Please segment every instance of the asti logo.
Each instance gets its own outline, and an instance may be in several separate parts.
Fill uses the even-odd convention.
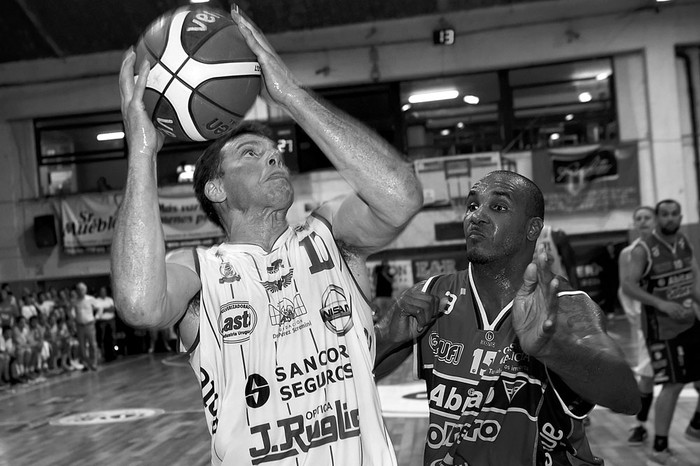
[[[240,343],[248,340],[254,329],[257,323],[257,314],[252,306],[247,301],[231,301],[220,306],[219,325],[220,331],[224,343]]]
[[[268,306],[271,324],[275,326],[279,326],[292,321],[299,316],[307,314],[307,311],[300,295],[296,294],[292,300],[284,298],[278,302],[277,307],[270,304]]]
[[[464,348],[464,344],[460,343],[455,343],[446,339],[440,338],[437,333],[431,333],[429,337],[429,345],[434,354],[436,359],[451,364],[456,365],[460,362]]]

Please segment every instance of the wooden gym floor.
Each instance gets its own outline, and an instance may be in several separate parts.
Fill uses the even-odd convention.
[[[209,439],[194,374],[181,355],[158,353],[129,356],[100,367],[98,372],[68,373],[52,377],[43,383],[19,386],[0,393],[0,466],[123,465],[178,465],[189,466],[209,464]],[[387,423],[401,466],[417,466],[421,464],[422,448],[427,426],[425,393],[421,382],[411,379],[410,360],[379,384]],[[644,466],[650,442],[643,446],[629,446],[626,441],[633,418],[613,413],[605,408],[596,408],[592,413],[588,432],[594,452],[605,459],[607,466]],[[696,405],[697,394],[689,385],[682,394],[675,413],[670,442],[671,447],[691,465],[700,465],[700,444],[687,440],[683,434]],[[609,320],[609,331],[629,354],[629,331],[625,319]],[[67,420],[83,421],[86,425],[66,424]],[[653,407],[649,424],[653,425]]]

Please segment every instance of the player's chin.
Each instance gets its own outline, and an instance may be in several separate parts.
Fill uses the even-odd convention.
[[[468,238],[467,243],[466,257],[469,262],[477,264],[481,264],[488,263],[491,258],[491,256],[484,248],[480,247],[476,244],[471,244]]]

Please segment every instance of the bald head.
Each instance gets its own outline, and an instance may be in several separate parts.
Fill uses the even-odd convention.
[[[525,201],[525,211],[527,216],[532,217],[538,217],[544,220],[545,211],[543,194],[538,186],[532,181],[526,177],[515,172],[504,170],[497,170],[490,173],[479,181],[485,181],[489,179],[499,179],[508,181],[517,187],[519,196],[521,195]]]

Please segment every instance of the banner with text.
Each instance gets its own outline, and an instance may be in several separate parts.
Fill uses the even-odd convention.
[[[67,254],[104,253],[109,250],[116,221],[116,214],[123,194],[106,193],[104,194],[87,194],[61,199],[60,203],[63,249]],[[222,230],[207,219],[194,195],[189,194],[160,194],[159,199],[160,212],[166,245],[168,249],[193,245],[210,245],[223,240]]]
[[[637,143],[627,143],[614,145],[593,145],[533,150],[533,179],[543,192],[547,213],[563,214],[586,211],[598,211],[602,212],[617,209],[634,208],[640,201]]]

